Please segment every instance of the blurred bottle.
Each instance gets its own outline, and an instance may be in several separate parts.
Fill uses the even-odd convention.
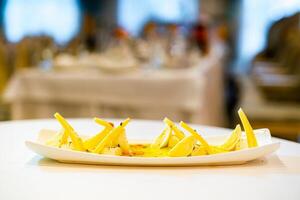
[[[114,29],[112,33],[112,37],[109,43],[107,48],[101,53],[100,60],[102,67],[104,67],[108,69],[120,69],[124,70],[130,68],[130,69],[134,68],[138,66],[138,62],[133,52],[131,45],[131,38],[127,31],[124,29],[120,27]]]
[[[166,45],[163,39],[158,33],[158,28],[156,24],[152,22],[149,23],[144,26],[143,37],[144,38],[141,42],[143,48],[140,48],[145,55],[147,55],[148,60],[147,65],[148,68],[157,69],[162,67],[165,65],[167,56],[166,53]]]
[[[52,69],[53,65],[53,60],[58,51],[58,49],[53,39],[54,38],[46,37],[41,37],[41,39],[40,39],[42,43],[40,51],[41,56],[40,54],[41,59],[39,64],[40,68],[47,71]]]
[[[84,45],[84,49],[81,45],[80,47],[82,52],[86,52],[84,51],[87,50],[90,52],[94,52],[96,50],[97,46],[97,41],[96,32],[97,28],[96,24],[96,20],[94,16],[88,13],[85,13],[84,15],[83,22],[83,26],[81,34],[83,39]]]
[[[0,96],[1,97],[3,91],[4,91],[7,81],[9,77],[8,65],[7,58],[7,51],[6,53],[7,48],[3,37],[4,36],[0,37]],[[1,98],[0,98],[0,102],[1,102]]]
[[[193,39],[196,43],[202,54],[204,55],[208,54],[209,50],[209,45],[208,30],[205,24],[201,22],[198,22],[192,29],[192,37]]]
[[[47,71],[51,70],[51,69],[53,65],[53,53],[51,49],[49,48],[45,48],[42,52],[42,60],[40,64],[40,66],[43,70]]]
[[[30,53],[31,47],[30,49],[31,43],[30,38],[26,37],[21,40],[21,41],[16,44],[15,53],[14,65],[14,69],[17,70],[24,68],[26,68],[30,67],[31,63],[30,62]]]
[[[118,44],[124,45],[122,44],[128,44],[130,39],[129,33],[124,29],[120,27],[118,27],[113,31],[113,35],[118,46]]]
[[[168,57],[169,55],[168,62],[168,67],[179,68],[183,67],[187,67],[187,60],[186,56],[187,50],[187,42],[185,37],[180,29],[180,27],[174,24],[170,24],[172,25],[167,26],[168,34]]]
[[[111,43],[107,52],[109,52],[110,56],[117,57],[121,58],[134,59],[133,56],[134,57],[131,46],[131,38],[128,32],[124,29],[120,27],[117,27],[113,32],[113,37]]]

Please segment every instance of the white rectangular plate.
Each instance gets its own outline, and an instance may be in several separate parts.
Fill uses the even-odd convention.
[[[263,157],[276,151],[280,146],[279,142],[272,142],[270,133],[268,129],[254,130],[258,140],[259,146],[254,148],[245,149],[226,153],[211,155],[187,157],[170,157],[154,158],[120,156],[97,154],[76,151],[54,147],[45,145],[45,141],[52,137],[57,132],[49,130],[43,130],[39,133],[38,141],[26,141],[27,147],[36,153],[47,158],[53,159],[61,162],[70,163],[95,164],[106,165],[121,165],[152,166],[179,166],[202,165],[225,165],[240,164]],[[217,135],[206,137],[209,143],[213,144],[217,144],[225,140],[230,132],[225,135]],[[217,133],[220,129],[216,128],[215,130]]]

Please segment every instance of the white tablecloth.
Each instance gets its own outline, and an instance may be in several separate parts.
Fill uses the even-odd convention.
[[[205,124],[218,125],[222,125],[224,120],[223,111],[223,97],[222,68],[219,62],[213,61],[203,60],[198,67],[188,69],[160,70],[147,71],[143,70],[138,70],[121,74],[110,74],[97,71],[82,71],[72,72],[60,71],[44,72],[36,69],[18,72],[12,79],[4,95],[4,99],[11,104],[13,119],[40,118],[47,118],[52,117],[53,113],[57,111],[68,117],[91,117],[95,116],[104,117],[128,117],[154,119],[160,119],[167,116],[175,120],[184,120]]]
[[[299,200],[300,194],[300,144],[274,138],[273,139],[281,142],[281,147],[276,153],[266,158],[247,163],[243,165],[223,166],[166,167],[136,167],[102,166],[71,164],[65,164],[42,158],[29,150],[25,145],[25,140],[35,140],[39,131],[44,128],[59,130],[59,123],[53,120],[32,120],[28,121],[8,122],[0,122],[0,200],[61,200],[70,199],[74,200],[93,199],[107,199],[118,200],[122,199],[139,200],[180,200],[184,199],[191,200],[205,199],[214,200],[285,200]],[[163,124],[151,123],[141,121],[134,126],[134,120],[128,124],[128,138],[139,138],[150,139],[157,135],[156,130],[163,128]],[[82,133],[96,133],[100,128],[89,119],[87,120],[69,120],[75,129]],[[139,127],[144,126],[140,123],[147,123],[149,128],[141,133]],[[203,128],[203,132],[210,134],[217,134]]]

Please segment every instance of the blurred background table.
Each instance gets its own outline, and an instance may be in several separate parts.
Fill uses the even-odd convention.
[[[107,117],[128,117],[150,119],[161,119],[166,116],[176,120],[184,119],[187,121],[221,126],[224,122],[224,116],[222,66],[216,59],[203,59],[198,65],[192,68],[174,69],[155,69],[149,70],[137,69],[130,72],[115,74],[105,73],[96,69],[92,70],[66,71],[56,71],[46,72],[36,69],[20,71],[12,79],[4,95],[4,99],[11,104],[12,115],[12,119],[45,118],[52,117],[53,113],[60,112],[68,117],[92,117],[96,116]]]

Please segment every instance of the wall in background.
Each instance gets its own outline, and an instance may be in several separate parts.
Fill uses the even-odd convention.
[[[77,0],[44,0],[40,1],[32,0],[7,0],[6,4],[4,8],[4,31],[7,38],[10,42],[18,42],[25,36],[48,35],[53,37],[56,42],[60,44],[64,44],[74,37],[79,31],[80,25],[80,9]]]
[[[150,21],[154,21],[166,23],[187,23],[194,22],[198,19],[199,13],[199,9],[198,0],[188,0],[190,1],[182,0],[163,0],[165,1],[157,0],[142,0],[144,1],[136,0],[118,0],[118,24],[130,32],[134,36],[138,35],[145,24]]]

